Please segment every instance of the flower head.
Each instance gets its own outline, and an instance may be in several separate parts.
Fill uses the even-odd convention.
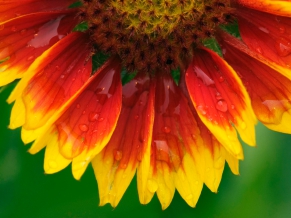
[[[142,204],[148,203],[156,192],[163,209],[168,207],[176,189],[187,203],[194,208],[197,202],[204,183],[212,192],[217,192],[226,161],[234,174],[238,174],[238,161],[243,159],[243,150],[237,135],[250,146],[255,146],[255,125],[258,120],[273,130],[291,134],[290,123],[291,72],[290,68],[291,46],[291,5],[289,1],[201,0],[164,0],[160,1],[142,0],[85,0],[78,2],[71,0],[34,0],[14,1],[0,0],[0,85],[4,86],[16,79],[20,80],[8,99],[9,104],[14,102],[9,128],[22,127],[21,134],[24,144],[34,142],[28,151],[33,154],[45,148],[44,168],[46,173],[56,173],[71,164],[74,178],[79,179],[91,162],[99,185],[100,205],[108,203],[116,207],[136,172],[139,198]],[[233,37],[228,29],[230,25],[239,29]],[[210,42],[215,46],[207,46]]]

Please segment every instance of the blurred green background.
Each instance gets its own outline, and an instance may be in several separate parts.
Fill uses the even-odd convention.
[[[10,217],[14,218],[23,217],[35,218],[50,217],[168,217],[263,217],[291,217],[291,136],[272,132],[261,125],[257,125],[257,148],[252,148],[244,145],[245,159],[240,165],[240,176],[232,175],[228,167],[225,168],[224,174],[218,194],[211,193],[205,186],[196,208],[190,208],[181,198],[177,192],[168,210],[162,211],[156,196],[149,205],[140,205],[138,200],[136,182],[135,178],[117,208],[113,209],[110,205],[98,207],[98,191],[93,171],[90,166],[80,181],[74,180],[69,167],[59,173],[51,175],[45,175],[43,171],[43,151],[33,156],[26,152],[28,148],[23,145],[20,139],[20,133],[19,129],[13,131],[7,129],[11,105],[7,105],[5,101],[12,88],[0,89],[0,211],[0,218]]]

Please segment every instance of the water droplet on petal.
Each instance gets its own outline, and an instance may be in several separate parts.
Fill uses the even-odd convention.
[[[81,124],[80,123],[79,128],[82,132],[87,132],[89,128],[88,127],[86,124]]]
[[[219,100],[223,99],[220,93],[218,91],[215,95],[216,99]]]
[[[122,169],[126,169],[127,168],[127,164],[125,163],[121,164],[118,166]]]
[[[220,76],[219,78],[219,82],[223,82],[224,81],[224,77]]]
[[[192,193],[191,195],[190,193],[186,198],[189,200],[191,200],[193,197]]]
[[[261,47],[259,46],[258,45],[255,49],[258,53],[263,54],[263,51]]]
[[[77,104],[76,107],[77,108],[79,109],[80,108],[80,104]]]
[[[54,168],[53,169],[57,168],[57,166],[58,166],[56,161],[52,160],[49,160],[48,164],[50,168]]]
[[[156,192],[158,188],[158,185],[156,181],[151,179],[150,178],[147,182],[147,189],[152,193]]]
[[[26,29],[24,29],[20,31],[20,35],[24,35],[26,33]]]
[[[136,120],[140,117],[137,115],[135,115],[134,118]]]
[[[201,113],[202,115],[206,115],[207,112],[206,111],[205,106],[201,105],[198,105],[197,107],[197,111]]]
[[[224,160],[222,156],[220,156],[215,160],[214,165],[214,167],[217,169],[219,169],[223,167],[224,165]]]
[[[240,125],[240,126],[243,130],[247,128],[245,127],[247,126],[245,122],[242,122]]]
[[[89,121],[93,122],[97,120],[99,116],[99,114],[95,112],[90,112],[89,115],[88,120],[89,118]]]
[[[116,161],[120,161],[122,158],[122,151],[116,150],[114,152],[114,158]]]
[[[15,26],[12,26],[11,29],[11,31],[16,32],[17,30]]]
[[[279,56],[283,57],[288,56],[291,52],[291,45],[290,41],[285,38],[280,38],[276,40],[275,44],[275,48]]]
[[[55,71],[56,69],[57,71],[61,69],[60,68],[57,64],[55,67]]]
[[[216,104],[216,109],[222,112],[226,112],[228,109],[227,103],[223,100],[219,100]]]
[[[235,109],[235,105],[232,104],[231,107],[231,109]]]
[[[101,122],[105,119],[102,117],[101,117],[97,119],[99,120],[97,121]]]
[[[282,34],[284,34],[286,29],[284,28],[286,27],[283,26],[279,27],[279,32]]]
[[[62,79],[66,76],[62,74],[60,77]]]
[[[162,130],[164,131],[162,132],[168,133],[172,132],[171,131],[170,127],[166,126],[164,126]]]
[[[85,109],[82,113],[84,115],[86,113]]]
[[[32,55],[28,57],[27,60],[28,61],[30,61],[34,59],[34,55]]]

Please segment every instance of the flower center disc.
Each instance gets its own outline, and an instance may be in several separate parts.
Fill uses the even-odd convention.
[[[231,11],[230,4],[230,0],[126,0],[83,0],[82,15],[88,23],[92,39],[99,50],[106,53],[119,55],[128,71],[143,71],[149,73],[154,73],[160,71],[170,72],[170,70],[175,69],[186,64],[191,57],[193,49],[205,39],[212,36],[217,25],[226,23]]]

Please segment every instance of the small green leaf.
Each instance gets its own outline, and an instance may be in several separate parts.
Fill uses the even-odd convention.
[[[88,23],[87,22],[83,22],[81,23],[76,25],[73,30],[75,32],[79,31],[80,32],[86,32],[84,31],[88,30]]]

